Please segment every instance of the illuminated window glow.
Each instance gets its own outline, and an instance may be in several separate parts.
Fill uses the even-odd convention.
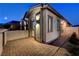
[[[36,19],[37,21],[40,20],[40,14],[38,14],[37,16],[36,14]]]
[[[39,28],[40,25],[38,24],[36,24],[36,28]]]

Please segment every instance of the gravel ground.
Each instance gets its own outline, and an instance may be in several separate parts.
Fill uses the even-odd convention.
[[[64,56],[67,55],[69,53],[64,48],[61,48],[59,49],[59,47],[53,46],[53,45],[43,44],[43,43],[39,43],[39,42],[37,42],[36,40],[34,40],[34,38],[24,38],[24,39],[19,39],[20,40],[8,41],[7,44],[5,45],[2,53],[2,56],[53,56],[53,55],[55,56],[56,55],[56,56]],[[59,49],[59,50],[58,50]]]

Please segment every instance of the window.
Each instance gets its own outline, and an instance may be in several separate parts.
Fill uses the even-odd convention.
[[[39,11],[36,15],[36,19],[37,21],[40,20],[40,13]]]
[[[52,17],[48,15],[48,32],[52,32],[53,30],[53,18]]]
[[[40,18],[40,14],[37,14],[36,17],[37,22]]]
[[[60,19],[58,17],[57,22],[57,31],[60,31]]]

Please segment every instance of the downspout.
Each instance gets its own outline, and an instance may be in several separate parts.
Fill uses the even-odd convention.
[[[41,28],[41,33],[40,31],[41,35],[40,33],[41,39],[41,41],[44,42],[43,38],[43,3],[41,3],[41,21],[40,19],[41,23],[40,21],[41,25],[42,23]]]

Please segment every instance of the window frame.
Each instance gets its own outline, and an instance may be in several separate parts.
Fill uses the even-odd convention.
[[[60,24],[60,20],[61,19],[57,18],[57,31],[60,31],[60,26],[61,28]]]
[[[53,32],[53,17],[52,16],[48,15],[48,32]],[[50,21],[50,25],[49,23]]]

